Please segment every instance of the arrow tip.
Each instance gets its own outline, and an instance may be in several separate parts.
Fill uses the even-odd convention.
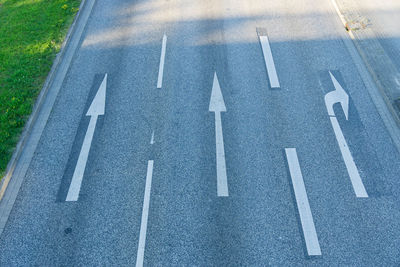
[[[106,96],[107,78],[107,73],[106,73],[100,86],[86,114],[86,116],[95,116],[104,115],[105,111],[105,100]]]
[[[226,107],[223,98],[220,86],[218,80],[216,72],[215,71],[211,97],[209,107],[209,111],[212,112],[226,112]]]
[[[347,121],[348,119],[349,101],[349,96],[331,72],[329,71],[330,76],[336,90],[335,94],[338,102],[340,103],[346,118]]]

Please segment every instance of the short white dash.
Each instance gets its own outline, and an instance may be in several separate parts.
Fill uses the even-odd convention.
[[[146,180],[144,198],[142,214],[140,231],[138,248],[136,264],[136,267],[141,267],[143,266],[144,256],[146,237],[148,218],[149,211],[150,197],[152,178],[154,161],[149,159],[148,163]]]
[[[296,150],[295,148],[286,148],[285,150],[294,191],[298,209],[302,226],[305,241],[307,249],[308,255],[313,256],[321,255],[321,251],[310,207],[307,195],[305,188],[304,182],[299,163]]]
[[[164,34],[162,41],[162,46],[160,60],[159,71],[158,75],[157,88],[162,88],[163,76],[164,68],[165,56],[166,50],[167,36]]]
[[[154,140],[154,132],[153,130],[150,142],[151,145],[153,145],[155,141]]]
[[[270,83],[272,89],[273,88],[280,88],[280,84],[278,78],[277,73],[274,62],[268,38],[265,34],[265,36],[259,36],[260,41],[262,48],[263,53],[266,66]]]

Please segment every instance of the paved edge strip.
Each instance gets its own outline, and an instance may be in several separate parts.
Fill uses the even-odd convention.
[[[96,0],[82,0],[79,10],[74,19],[63,42],[62,46],[53,63],[52,67],[40,92],[34,106],[31,114],[25,126],[15,150],[10,161],[7,166],[6,174],[0,183],[0,235],[2,234],[22,183],[35,151],[56,99],[73,58],[80,42],[88,20]]]
[[[286,155],[292,182],[298,209],[302,226],[303,232],[308,254],[310,256],[321,256],[321,251],[312,215],[305,187],[304,182],[299,163],[297,155],[296,148],[285,148]]]
[[[136,265],[137,267],[141,267],[143,266],[145,246],[147,229],[148,217],[149,211],[150,199],[152,179],[153,172],[154,160],[149,160],[148,162],[146,180],[144,198],[143,205],[141,222],[139,238],[138,249],[137,254]]]
[[[384,92],[382,88],[380,88],[379,84],[376,80],[376,75],[367,61],[364,53],[358,44],[358,42],[351,30],[347,31],[347,35],[343,34],[342,39],[347,49],[355,64],[368,92],[392,139],[392,140],[400,154],[400,120],[397,116],[396,112]],[[345,16],[341,12],[336,0],[331,0],[331,2],[335,11],[339,17],[344,27],[347,28]]]

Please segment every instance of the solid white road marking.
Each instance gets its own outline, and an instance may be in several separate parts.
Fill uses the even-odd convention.
[[[144,256],[146,237],[148,218],[150,199],[151,187],[154,161],[149,159],[148,163],[146,180],[143,206],[141,222],[139,239],[138,250],[137,254],[136,267],[141,267],[143,266]]]
[[[368,195],[362,181],[355,163],[336,117],[332,106],[336,103],[340,103],[347,121],[348,119],[349,99],[348,95],[336,79],[331,72],[329,72],[333,83],[336,90],[330,92],[325,95],[325,102],[326,106],[337,141],[344,161],[356,196],[360,198],[367,198]]]
[[[321,255],[321,251],[312,215],[307,195],[305,188],[304,182],[299,163],[296,150],[295,148],[286,148],[285,150],[294,191],[298,209],[302,226],[305,241],[307,249],[308,255],[313,256]]]
[[[263,53],[265,62],[271,87],[272,88],[280,88],[280,85],[277,74],[272,54],[268,38],[265,34],[265,36],[259,36],[260,41],[262,48]]]
[[[65,201],[76,201],[78,200],[83,177],[85,170],[94,133],[97,121],[99,115],[104,115],[105,111],[106,88],[107,84],[107,73],[105,76],[85,116],[91,116],[89,124],[84,139],[78,159],[73,175],[67,196]]]
[[[229,196],[227,178],[225,157],[223,135],[221,117],[221,112],[226,112],[226,108],[216,73],[215,72],[214,78],[211,97],[209,107],[209,111],[215,113],[215,123],[216,145],[216,156],[217,178],[217,195],[220,197],[224,197]]]
[[[165,55],[166,50],[167,36],[164,34],[162,41],[162,46],[160,60],[159,71],[158,75],[157,88],[162,88],[163,74],[164,69]]]

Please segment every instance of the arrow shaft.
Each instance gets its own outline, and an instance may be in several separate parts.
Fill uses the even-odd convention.
[[[77,201],[78,199],[81,186],[83,177],[85,170],[89,153],[95,130],[98,117],[96,114],[95,116],[91,116],[90,120],[85,136],[81,149],[77,163],[75,168],[71,182],[67,196],[66,201]]]
[[[226,170],[226,166],[224,146],[222,126],[221,117],[221,113],[219,112],[215,112],[215,121],[216,143],[216,156],[217,178],[217,195],[222,197],[224,196],[228,196],[228,187]]]
[[[336,117],[330,117],[331,122],[339,147],[347,169],[353,188],[357,197],[369,197],[366,191],[361,178],[350,151],[341,129]]]

